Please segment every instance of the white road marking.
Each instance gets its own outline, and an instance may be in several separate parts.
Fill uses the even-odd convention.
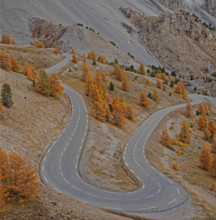
[[[152,198],[156,195],[155,194],[151,195],[144,198],[148,199]]]
[[[47,157],[45,155],[44,161],[46,161]]]
[[[175,202],[177,200],[175,199],[167,203],[170,204],[171,204]]]
[[[177,189],[178,194],[180,194],[180,192],[178,188]]]
[[[143,190],[145,187],[145,185],[143,185],[142,188]]]
[[[60,193],[61,193],[58,189],[54,187],[54,191],[55,190]]]
[[[45,181],[48,183],[48,178],[47,180],[46,176],[44,176]]]
[[[157,192],[156,191],[157,195],[161,190],[161,187],[159,183],[157,183],[157,184],[159,188]]]
[[[151,177],[151,180],[155,181],[155,179]]]
[[[169,178],[168,180],[172,185],[173,183]]]
[[[151,176],[146,172],[144,173],[148,176]]]
[[[156,207],[149,207],[147,208],[140,208],[140,210],[145,210],[152,209],[156,209]]]
[[[65,178],[64,177],[64,181],[68,184],[70,185],[69,181]]]

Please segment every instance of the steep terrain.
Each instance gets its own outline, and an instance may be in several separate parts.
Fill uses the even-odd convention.
[[[191,15],[187,12],[169,13],[162,14],[158,17],[146,17],[130,9],[125,9],[121,8],[121,10],[133,23],[139,30],[140,41],[147,46],[166,68],[176,72],[177,74],[185,77],[185,80],[190,80],[191,76],[195,79],[200,79],[212,76],[208,73],[208,68],[209,62],[213,67],[213,73],[216,68],[216,31],[212,28],[204,24],[195,16]],[[215,96],[216,94],[215,82],[211,84],[208,84],[207,93]]]
[[[199,17],[204,21],[208,23],[213,23],[211,24],[215,26],[216,10],[216,1],[214,0],[171,0],[157,0],[155,1],[162,4],[166,7],[173,11],[186,10],[197,15]]]
[[[78,23],[82,23],[84,25],[92,28],[103,37],[107,40],[115,42],[117,46],[124,50],[127,54],[128,50],[136,59],[145,63],[158,65],[159,63],[143,44],[141,45],[136,35],[129,34],[122,24],[126,22],[129,26],[131,25],[129,21],[127,22],[123,14],[119,10],[120,7],[130,7],[143,13],[150,16],[156,16],[165,10],[165,7],[159,5],[153,0],[144,1],[140,0],[136,1],[124,0],[114,1],[116,0],[106,1],[96,0],[92,1],[66,0],[61,1],[55,0],[56,1],[48,0],[45,1],[41,0],[36,1],[30,0],[20,0],[19,2],[11,0],[2,0],[0,10],[2,16],[1,21],[1,28],[4,33],[9,33],[14,35],[17,42],[22,43],[29,43],[31,39],[31,35],[28,24],[32,17],[38,17],[47,19],[59,25],[70,25]],[[79,49],[79,45],[74,45],[75,49]]]
[[[105,55],[108,62],[112,62],[117,58],[120,64],[129,65],[133,64],[134,66],[138,67],[137,62],[124,51],[116,46],[115,47],[113,42],[108,42],[92,29],[87,28],[80,24],[68,26],[61,26],[53,24],[48,21],[43,19],[35,18],[29,23],[32,34],[32,43],[35,44],[39,41],[43,41],[46,47],[52,47],[55,43],[61,51],[71,53],[72,48],[76,49],[77,54],[82,55],[84,52],[87,55],[89,51],[90,51],[94,48],[95,51],[97,51],[98,55]]]
[[[67,96],[63,95],[57,100],[50,97],[46,97],[32,91],[32,82],[26,78],[23,74],[6,71],[0,68],[0,91],[4,83],[10,83],[12,92],[12,100],[14,103],[11,108],[4,107],[3,111],[0,115],[0,147],[8,153],[14,152],[19,154],[27,163],[31,163],[34,169],[38,170],[40,160],[44,153],[62,131],[66,125],[71,115],[71,106]],[[119,217],[75,200],[59,193],[40,182],[40,199],[38,198],[34,201],[21,204],[8,204],[6,213],[0,215],[0,219],[6,220],[11,219],[75,219],[79,220],[84,219],[108,219],[128,219]],[[61,55],[55,55],[52,49],[37,49],[30,47],[26,47],[0,44],[0,50],[5,52],[11,57],[17,57],[21,66],[27,61],[33,65],[38,69],[48,67],[50,64],[53,65],[61,60]]]

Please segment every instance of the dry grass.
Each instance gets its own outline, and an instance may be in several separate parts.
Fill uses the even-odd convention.
[[[210,173],[199,168],[199,155],[204,142],[205,143],[207,142],[202,139],[204,133],[199,130],[196,122],[197,116],[193,121],[183,116],[184,109],[172,112],[165,117],[159,124],[156,129],[151,136],[147,144],[146,151],[146,155],[149,162],[158,169],[178,182],[188,191],[191,193],[195,209],[193,211],[195,215],[195,219],[215,219],[216,215],[216,194],[210,190],[212,181],[216,181],[216,179],[210,176]],[[163,129],[167,128],[172,138],[176,138],[176,133],[177,135],[180,131],[182,121],[187,121],[192,124],[195,129],[191,131],[191,144],[187,147],[182,147],[174,146],[175,151],[180,148],[183,152],[179,157],[176,152],[172,151],[160,144],[160,137]],[[174,171],[172,168],[173,163],[175,163],[179,166],[179,171]],[[206,119],[214,119],[216,122],[216,116],[214,112]],[[171,131],[169,128],[172,123],[174,128]],[[207,106],[208,106],[208,102],[205,102]],[[194,109],[197,110],[197,107]]]
[[[15,57],[19,62],[22,68],[25,62],[29,62],[32,65],[37,69],[44,69],[50,67],[59,62],[64,58],[64,56],[60,54],[58,55],[54,54],[54,49],[40,49],[29,46],[25,47],[21,46],[18,46],[3,44],[0,43],[0,51],[5,53],[8,54],[9,57]]]
[[[145,85],[147,77],[136,74],[132,72],[126,72],[130,82],[130,91],[126,92],[121,89],[122,83],[116,80],[112,72],[114,68],[112,65],[105,65],[97,63],[97,65],[93,66],[91,61],[87,61],[87,63],[93,76],[97,70],[102,70],[110,73],[105,83],[106,87],[111,80],[114,84],[115,90],[112,92],[107,89],[107,91],[112,98],[117,95],[124,98],[125,101],[133,105],[136,118],[134,122],[127,120],[124,129],[120,129],[109,123],[99,121],[95,119],[91,110],[91,99],[84,95],[84,84],[80,79],[82,72],[81,71],[83,63],[80,59],[77,65],[70,62],[63,67],[59,72],[64,83],[65,83],[70,87],[79,92],[83,97],[88,110],[90,122],[89,131],[84,151],[81,159],[80,168],[80,172],[83,178],[91,184],[95,185],[98,187],[114,191],[132,191],[140,187],[140,183],[134,176],[125,166],[122,159],[123,150],[125,145],[130,137],[152,113],[166,107],[184,102],[182,98],[173,93],[173,89],[166,87],[166,91],[159,90],[161,97],[159,102],[157,103],[151,100],[151,106],[145,109],[138,105],[139,99],[133,97],[143,91],[147,94],[153,91],[156,80],[152,78],[149,78],[153,84],[152,88]],[[168,96],[171,91],[172,96]]]
[[[10,109],[4,108],[3,112],[0,116],[0,145],[5,151],[18,153],[23,157],[25,161],[31,163],[36,170],[40,159],[44,152],[53,142],[58,135],[64,128],[71,114],[71,107],[67,97],[64,95],[58,100],[45,97],[30,90],[32,83],[24,76],[20,74],[6,71],[0,69],[0,89],[3,83],[11,83],[12,97],[14,104]],[[109,214],[104,211],[82,203],[59,193],[46,186],[41,183],[40,188],[41,199],[37,199],[31,203],[25,203],[21,205],[11,204],[7,206],[7,211],[4,215],[0,215],[0,219],[6,220],[15,219],[75,219],[79,220],[84,219],[100,220],[121,219],[126,219],[128,218],[119,217],[113,214]],[[41,54],[31,54],[30,48],[27,55],[35,62],[35,66],[39,65],[40,58]],[[49,56],[49,61],[46,65],[54,64],[56,60],[52,60]],[[21,64],[25,62],[26,53],[21,57],[22,59]],[[4,51],[10,55],[10,50],[10,49]],[[16,47],[21,49],[21,51],[27,48]],[[5,48],[11,48],[9,46],[5,46]],[[48,54],[50,52],[44,52]]]

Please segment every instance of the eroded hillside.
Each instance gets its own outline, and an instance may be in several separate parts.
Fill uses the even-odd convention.
[[[210,77],[207,70],[209,63],[216,69],[216,31],[212,28],[204,24],[195,16],[191,15],[187,12],[169,13],[162,14],[158,17],[147,17],[140,14],[129,9],[122,9],[121,10],[133,23],[133,24],[139,28],[140,41],[148,47],[164,66],[180,75],[184,76],[186,80],[190,80],[191,76],[195,79],[200,79]],[[208,85],[208,94],[215,95],[216,93],[215,83]]]

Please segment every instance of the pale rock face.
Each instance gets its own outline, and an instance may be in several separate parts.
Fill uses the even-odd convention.
[[[211,75],[215,72],[214,70],[214,66],[212,65],[210,61],[209,62],[207,66],[208,74]]]

